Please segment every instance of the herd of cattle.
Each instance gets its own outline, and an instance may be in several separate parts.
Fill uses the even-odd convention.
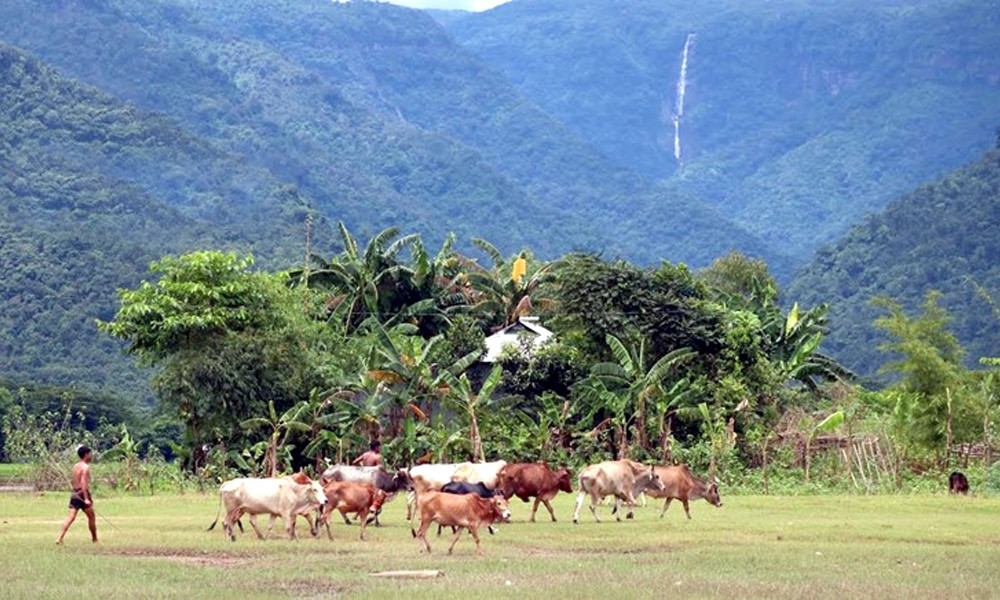
[[[503,460],[485,463],[424,464],[391,472],[378,467],[332,466],[316,482],[302,473],[278,478],[240,478],[225,482],[220,488],[220,510],[224,509],[223,531],[235,542],[234,525],[242,529],[241,518],[245,513],[258,537],[263,538],[255,518],[263,513],[270,516],[269,533],[276,519],[281,516],[289,538],[295,538],[295,523],[298,515],[307,518],[312,536],[318,536],[324,525],[331,540],[330,518],[336,509],[348,525],[352,513],[360,523],[361,539],[365,539],[365,527],[372,519],[377,526],[382,504],[401,493],[406,495],[408,523],[419,515],[419,528],[410,530],[427,551],[431,549],[425,534],[432,523],[452,528],[454,534],[449,554],[465,528],[476,542],[476,553],[481,552],[478,530],[485,525],[493,532],[492,523],[510,521],[507,500],[515,496],[524,502],[535,499],[529,520],[534,523],[539,504],[544,504],[554,522],[557,518],[550,502],[559,492],[573,493],[571,472],[565,468],[554,469],[544,463],[507,463]],[[632,518],[636,498],[642,495],[665,500],[660,516],[664,515],[672,500],[679,499],[690,519],[689,500],[704,499],[716,506],[722,506],[717,485],[695,477],[686,466],[648,466],[628,459],[587,465],[578,475],[578,493],[573,520],[578,524],[580,508],[589,496],[589,510],[599,523],[598,506],[604,498],[614,497],[613,513],[620,522],[622,502],[628,507],[627,518]],[[218,523],[218,516],[209,529]]]

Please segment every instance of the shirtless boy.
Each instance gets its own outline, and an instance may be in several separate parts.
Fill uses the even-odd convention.
[[[69,527],[74,521],[79,511],[83,510],[88,518],[89,529],[94,543],[98,542],[96,520],[90,489],[90,463],[93,457],[92,449],[82,445],[77,451],[80,460],[74,466],[72,470],[72,484],[73,490],[69,503],[69,513],[63,525],[56,544],[61,545]]]
[[[382,457],[380,453],[380,449],[381,443],[376,440],[370,443],[370,450],[365,452],[354,460],[352,464],[367,467],[376,467],[382,465]]]

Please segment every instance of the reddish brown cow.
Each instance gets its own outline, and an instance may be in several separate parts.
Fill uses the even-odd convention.
[[[646,494],[652,498],[666,498],[660,517],[663,517],[673,499],[681,500],[688,518],[691,518],[689,510],[689,500],[704,499],[714,506],[723,506],[716,484],[706,482],[694,476],[685,464],[675,466],[656,466],[654,470],[664,486],[662,490],[647,490]]]
[[[377,512],[387,497],[386,493],[370,484],[347,482],[331,481],[324,484],[324,489],[327,499],[320,522],[325,525],[329,539],[333,540],[329,522],[333,510],[337,509],[346,520],[347,513],[354,512],[361,525],[360,539],[365,540],[365,530],[368,520],[369,513]]]
[[[431,553],[431,547],[425,535],[432,522],[458,528],[448,550],[450,555],[462,532],[462,528],[468,529],[475,541],[477,554],[482,554],[478,529],[484,525],[490,525],[495,522],[509,520],[510,515],[506,500],[501,495],[486,499],[474,494],[457,495],[440,492],[424,492],[417,497],[417,508],[421,521],[419,530],[415,531],[411,528],[412,535],[422,541],[427,552]]]
[[[535,498],[529,521],[534,522],[539,503],[543,503],[550,513],[553,522],[557,521],[550,500],[556,496],[560,490],[572,494],[571,472],[566,468],[554,470],[545,463],[513,463],[507,465],[498,473],[498,488],[507,499],[515,496],[524,502],[528,502],[531,497]]]

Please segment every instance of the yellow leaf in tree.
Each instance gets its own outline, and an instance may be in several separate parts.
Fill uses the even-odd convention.
[[[527,266],[526,261],[523,257],[519,257],[521,258],[516,259],[513,265],[512,272],[512,280],[517,282],[525,275]]]

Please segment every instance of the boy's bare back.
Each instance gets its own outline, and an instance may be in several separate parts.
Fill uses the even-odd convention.
[[[85,461],[81,460],[75,464],[72,470],[72,486],[74,490],[79,490],[89,492],[90,470],[90,466]]]

